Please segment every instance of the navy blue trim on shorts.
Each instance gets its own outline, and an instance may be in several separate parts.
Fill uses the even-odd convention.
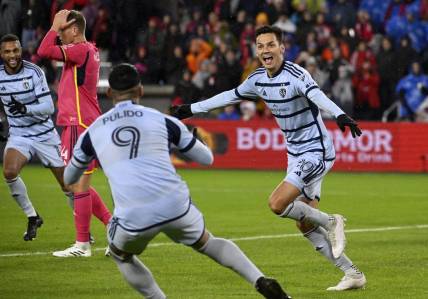
[[[162,222],[154,224],[144,228],[140,229],[130,229],[126,228],[122,225],[119,222],[118,224],[121,228],[129,232],[142,232],[161,225],[177,220],[180,218],[184,217],[189,211],[192,204],[190,198],[189,199],[189,203],[188,207],[184,213],[178,216],[171,219],[166,220]]]

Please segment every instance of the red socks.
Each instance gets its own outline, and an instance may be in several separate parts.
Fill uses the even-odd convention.
[[[96,216],[100,221],[104,223],[104,225],[107,225],[111,218],[111,214],[104,202],[103,202],[101,198],[94,188],[90,187],[89,190],[92,202],[92,214]]]
[[[78,192],[74,193],[74,216],[76,231],[76,240],[80,242],[89,242],[89,231],[92,212],[92,204],[90,192],[86,191],[87,192]]]

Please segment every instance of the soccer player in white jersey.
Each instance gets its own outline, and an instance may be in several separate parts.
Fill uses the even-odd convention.
[[[3,174],[11,194],[28,218],[27,230],[24,235],[25,242],[36,238],[37,230],[43,223],[43,219],[37,213],[28,196],[26,187],[19,174],[22,169],[31,159],[36,154],[44,166],[50,168],[61,187],[68,197],[73,196],[64,188],[63,179],[64,163],[60,155],[60,140],[50,116],[54,111],[53,103],[44,73],[39,67],[22,59],[22,49],[18,37],[8,33],[0,39],[0,54],[4,64],[0,66],[0,97],[9,125],[9,134],[3,157]]]
[[[206,100],[189,105],[173,106],[173,115],[181,119],[239,102],[244,99],[251,100],[262,98],[272,112],[278,125],[286,136],[288,158],[287,175],[271,194],[269,200],[269,205],[272,211],[279,216],[294,219],[303,234],[322,255],[343,271],[345,275],[337,285],[326,289],[337,291],[362,288],[367,284],[365,276],[344,253],[345,244],[344,219],[341,215],[330,215],[318,210],[322,179],[333,165],[335,158],[334,148],[319,112],[319,107],[335,116],[338,125],[343,132],[348,126],[354,138],[361,135],[361,131],[356,122],[348,116],[323,93],[307,71],[301,67],[283,59],[284,49],[281,30],[277,27],[265,26],[256,30],[256,49],[257,55],[263,66],[252,73],[243,83],[233,90],[226,91]]]
[[[87,166],[94,158],[98,159],[109,181],[114,203],[113,217],[108,227],[108,239],[112,257],[128,283],[147,298],[156,299],[166,298],[149,270],[136,256],[144,251],[149,242],[159,233],[163,232],[174,241],[191,247],[222,265],[232,269],[253,285],[262,294],[267,298],[275,299],[289,298],[274,279],[266,278],[260,271],[233,242],[213,236],[206,230],[202,214],[192,203],[187,185],[178,175],[171,161],[169,153],[171,147],[177,148],[186,156],[203,165],[209,165],[214,161],[211,151],[201,142],[178,120],[155,110],[138,105],[139,98],[142,94],[142,88],[137,70],[131,64],[120,64],[114,68],[109,76],[110,87],[108,94],[113,98],[114,108],[97,118],[79,138],[74,149],[72,159],[65,169],[64,180],[66,184],[73,184],[77,182]]]

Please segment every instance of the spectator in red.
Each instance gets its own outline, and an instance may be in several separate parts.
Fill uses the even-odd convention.
[[[358,44],[356,51],[352,54],[351,59],[350,61],[352,65],[357,72],[362,69],[364,62],[369,62],[373,69],[375,68],[376,64],[375,56],[374,55],[367,45],[362,39]]]
[[[368,43],[371,41],[374,33],[373,28],[370,22],[370,17],[367,11],[363,10],[359,10],[357,16],[357,21],[355,25],[355,30],[357,38]]]
[[[357,71],[353,78],[353,84],[355,91],[355,97],[354,116],[358,119],[373,120],[379,118],[380,99],[379,96],[379,87],[380,79],[378,73],[372,67],[370,61],[365,61],[362,65],[361,69]]]

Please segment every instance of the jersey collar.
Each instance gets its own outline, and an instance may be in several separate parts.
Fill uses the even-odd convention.
[[[271,76],[268,75],[269,78],[273,78],[279,75],[282,71],[285,65],[285,59],[284,59],[279,69]]]

